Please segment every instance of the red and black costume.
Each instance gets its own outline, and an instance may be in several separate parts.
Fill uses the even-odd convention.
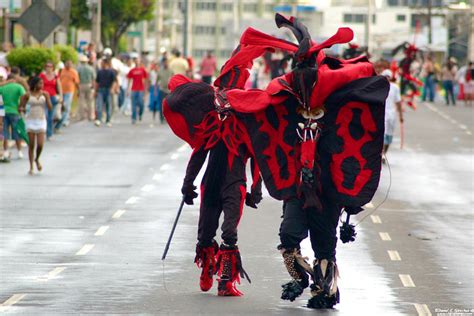
[[[250,193],[246,193],[246,166],[248,159],[253,156],[249,139],[242,124],[229,106],[225,96],[225,90],[213,87],[201,82],[193,82],[182,76],[174,76],[170,82],[171,93],[166,99],[164,105],[164,114],[174,132],[193,147],[193,152],[187,167],[182,189],[183,196],[186,204],[193,204],[193,200],[196,196],[194,181],[208,156],[208,163],[201,185],[201,199],[195,262],[202,270],[200,284],[202,291],[207,291],[212,287],[214,274],[218,273],[219,279],[218,294],[222,296],[238,296],[243,294],[235,288],[235,283],[240,281],[240,274],[248,278],[244,271],[237,243],[237,227],[241,218],[244,201],[247,205],[255,208],[261,199],[261,183],[256,165],[252,163],[252,174],[256,176]],[[225,213],[222,227],[222,243],[220,248],[214,239],[218,227],[221,213]],[[226,87],[227,83],[221,82],[217,87]]]
[[[412,75],[411,68],[413,62],[417,59],[417,55],[421,52],[415,45],[405,42],[395,48],[392,52],[392,56],[395,56],[399,51],[403,49],[405,57],[400,60],[398,70],[400,77],[400,90],[401,94],[404,98],[408,106],[413,107],[411,108],[416,109],[416,105],[414,101],[415,97],[421,95],[418,88],[422,85],[421,81]],[[396,72],[394,70],[394,77]]]
[[[380,173],[384,126],[384,102],[390,86],[385,78],[375,76],[372,64],[364,57],[348,60],[341,60],[325,56],[322,50],[338,43],[348,43],[354,35],[349,28],[342,28],[332,37],[319,45],[311,41],[308,31],[298,20],[276,15],[277,26],[291,28],[300,45],[277,39],[250,28],[245,31],[237,48],[227,65],[234,65],[231,74],[247,72],[245,60],[253,60],[267,50],[278,49],[285,50],[294,55],[295,67],[290,73],[274,79],[265,90],[228,90],[227,98],[232,108],[239,113],[250,137],[254,153],[265,184],[271,196],[284,202],[283,220],[280,229],[280,248],[287,268],[293,280],[283,286],[282,299],[294,300],[309,284],[308,272],[313,279],[312,290],[313,298],[308,302],[308,306],[314,308],[332,307],[338,300],[337,280],[337,267],[335,262],[336,236],[337,223],[342,209],[349,213],[354,214],[362,210],[361,206],[369,202],[377,189]],[[300,252],[300,242],[309,234],[316,259],[313,267],[306,263]]]

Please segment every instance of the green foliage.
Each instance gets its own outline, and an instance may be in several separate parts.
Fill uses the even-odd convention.
[[[91,24],[90,11],[86,4],[86,0],[71,0],[70,24],[70,25],[80,29],[91,29]]]
[[[39,74],[43,69],[47,61],[52,61],[55,63],[58,61],[54,52],[50,49],[39,47],[24,47],[11,50],[7,57],[8,62],[10,66],[15,66],[20,68],[25,75],[30,76],[34,74]]]
[[[102,14],[101,18],[102,34],[102,39],[105,45],[111,47],[115,52],[119,46],[120,39],[130,26],[135,23],[146,20],[152,20],[154,15],[154,10],[155,0],[102,0]],[[91,29],[91,20],[89,16],[89,9],[86,4],[86,0],[72,0],[71,5],[71,25],[78,28],[87,29]]]
[[[78,61],[78,54],[76,50],[71,46],[63,45],[56,45],[53,47],[53,51],[59,53],[61,61],[66,62],[64,61],[71,60],[75,65]]]

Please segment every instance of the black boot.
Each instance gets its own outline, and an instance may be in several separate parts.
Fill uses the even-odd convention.
[[[339,302],[339,291],[337,286],[338,270],[336,263],[331,260],[324,259],[320,260],[315,260],[313,268],[313,283],[311,286],[311,293],[313,297],[308,302],[307,307],[317,309],[324,309],[331,308]]]
[[[309,280],[308,273],[311,274],[312,270],[310,264],[303,258],[301,254],[300,249],[293,248],[291,249],[279,249],[281,250],[285,265],[289,273],[293,280],[287,283],[282,285],[283,290],[282,291],[281,299],[293,301],[299,296],[303,293],[304,289],[309,286]]]

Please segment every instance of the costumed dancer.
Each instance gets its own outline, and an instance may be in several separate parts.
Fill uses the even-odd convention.
[[[395,48],[392,52],[392,56],[395,56],[400,50],[404,50],[405,57],[401,60],[399,64],[400,84],[400,90],[406,104],[416,110],[416,105],[414,100],[416,96],[420,96],[419,88],[423,83],[412,74],[412,64],[416,61],[417,55],[420,51],[415,45],[405,42]],[[395,76],[395,72],[393,75]]]
[[[201,199],[195,262],[202,270],[200,278],[200,287],[202,291],[209,291],[213,284],[215,274],[218,274],[218,296],[239,296],[243,294],[236,288],[236,283],[240,283],[241,275],[251,282],[242,265],[242,261],[237,242],[237,228],[242,215],[244,200],[247,206],[256,208],[261,199],[261,183],[257,166],[252,162],[253,183],[250,193],[246,193],[246,166],[248,159],[253,156],[249,140],[241,123],[226,100],[224,88],[233,82],[221,80],[215,88],[203,82],[193,82],[181,75],[173,76],[169,85],[171,93],[164,101],[164,114],[172,130],[180,137],[189,143],[194,150],[188,164],[182,188],[185,203],[191,205],[197,196],[194,180],[209,155],[207,167],[201,183]],[[225,213],[222,225],[222,242],[219,247],[214,238],[219,225],[220,213]]]
[[[319,45],[313,42],[305,26],[294,18],[287,19],[277,13],[276,18],[277,26],[290,28],[300,45],[274,38],[251,28],[244,32],[238,48],[231,59],[256,57],[248,52],[257,52],[259,48],[276,48],[286,50],[294,54],[295,66],[290,73],[274,79],[265,90],[227,91],[228,100],[235,111],[248,114],[242,119],[250,136],[255,156],[265,184],[271,196],[284,202],[284,212],[280,230],[280,250],[292,281],[283,285],[282,299],[293,301],[307,288],[312,278],[311,297],[307,306],[311,308],[328,308],[334,306],[339,300],[337,284],[338,271],[335,258],[337,222],[343,208],[349,215],[362,211],[361,207],[370,201],[377,188],[380,174],[384,124],[384,105],[389,85],[385,78],[375,76],[373,67],[365,57],[347,61],[326,57],[322,50],[336,44],[349,42],[353,36],[352,30],[342,27],[335,35]],[[300,243],[309,233],[315,258],[312,266],[301,256]],[[341,238],[346,242],[352,239],[354,234],[347,220]]]
[[[352,59],[360,56],[363,54],[368,55],[368,49],[366,46],[360,47],[358,44],[354,43],[348,43],[348,46],[344,51],[342,55],[342,58],[347,60],[348,59]]]
[[[388,79],[390,82],[390,88],[388,96],[386,100],[385,113],[385,125],[384,140],[383,153],[387,154],[389,147],[392,143],[396,122],[397,112],[400,124],[404,124],[402,108],[400,90],[397,84],[394,83],[393,74],[390,69],[386,69],[380,74]],[[383,163],[385,163],[385,158],[382,159]]]

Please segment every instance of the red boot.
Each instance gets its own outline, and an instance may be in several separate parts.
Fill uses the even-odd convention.
[[[250,284],[251,281],[242,266],[242,262],[239,251],[237,246],[229,246],[222,244],[217,255],[218,279],[218,296],[241,296],[244,294],[236,288],[236,283],[240,284],[240,277],[246,277]]]
[[[200,287],[202,291],[208,291],[212,287],[213,283],[213,275],[217,272],[216,265],[216,254],[219,248],[217,244],[214,240],[212,246],[206,247],[200,247],[198,243],[196,246],[196,253],[195,262],[199,268],[202,268],[200,279]]]

